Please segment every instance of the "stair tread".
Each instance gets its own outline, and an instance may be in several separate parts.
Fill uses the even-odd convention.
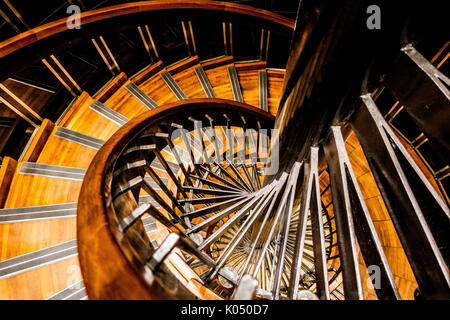
[[[74,256],[54,263],[49,264],[6,278],[0,280],[0,299],[17,300],[43,300],[66,288],[69,276],[72,281],[77,281],[81,280],[81,276],[78,261],[78,257]],[[18,288],[31,288],[28,290],[18,290]]]
[[[85,137],[84,134],[78,134],[74,131],[70,132],[67,128],[59,127],[54,130],[52,134],[48,139],[37,161],[39,163],[63,166],[87,168],[101,145],[105,141],[100,139],[89,136],[90,138]],[[79,138],[78,142],[73,141]],[[68,139],[75,139],[73,140],[66,140]],[[56,153],[59,156],[55,156]]]
[[[103,140],[106,140],[121,126],[92,109],[91,106],[94,102],[93,98],[89,97],[84,99],[83,105],[75,109],[69,114],[61,121],[60,126]]]
[[[159,105],[164,105],[162,104],[179,101],[160,76],[161,72],[166,71],[164,68],[163,70],[154,75],[147,80],[139,86],[141,89],[143,91],[150,97]]]
[[[234,100],[231,85],[228,77],[227,68],[234,65],[232,63],[228,64],[211,69],[204,70],[212,86],[217,98],[232,100]]]
[[[105,103],[105,105],[121,114],[130,119],[134,118],[140,114],[149,110],[150,109],[126,88],[132,81],[127,81],[124,85],[111,96]]]
[[[194,68],[201,65],[198,64],[179,72],[172,74],[173,79],[177,82],[179,86],[183,91],[189,99],[198,98],[207,98],[204,92],[196,74]]]
[[[35,175],[21,174],[20,170],[23,164],[19,164],[14,175],[10,190],[4,207],[9,208],[42,205],[71,202],[76,202],[77,200],[79,191],[81,187],[82,181],[78,180],[69,180]],[[33,192],[31,197],[30,194],[31,190]],[[26,186],[25,191],[23,186]]]

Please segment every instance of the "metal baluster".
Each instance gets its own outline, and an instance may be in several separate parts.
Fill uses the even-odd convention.
[[[446,262],[450,260],[449,249],[450,211],[436,192],[387,124],[378,110],[370,94],[362,95],[363,103],[353,118],[351,124],[365,153],[372,172],[385,202],[414,273],[423,297],[431,299],[437,299],[450,298],[450,277]]]
[[[334,202],[343,202],[335,205],[336,210],[346,210],[346,214],[352,216],[355,227],[354,231],[356,234],[364,261],[367,266],[374,265],[380,268],[380,287],[374,287],[379,299],[400,299],[396,284],[377,234],[354,173],[345,148],[345,144],[340,127],[334,126],[331,129],[331,134],[324,148],[329,168]],[[346,276],[345,269],[346,265],[344,260],[343,266],[344,280]],[[344,281],[344,293],[346,289]],[[344,256],[341,261],[345,259]]]

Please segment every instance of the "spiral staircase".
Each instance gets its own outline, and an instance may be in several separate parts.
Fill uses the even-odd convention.
[[[229,2],[203,1],[145,1],[93,8],[82,12],[79,29],[67,29],[66,18],[32,28],[0,43],[1,82],[0,86],[2,154],[0,173],[0,299],[324,299],[450,299],[448,235],[450,216],[448,208],[448,130],[442,122],[448,118],[448,68],[449,42],[439,37],[370,54],[362,58],[358,50],[344,58],[351,36],[360,36],[347,16],[358,16],[365,3],[347,0],[342,7],[306,0],[299,6],[297,20],[262,9]],[[13,14],[10,25],[26,25],[21,14]],[[434,107],[432,117],[419,109],[427,102]],[[375,41],[398,41],[395,35],[375,37]],[[395,30],[401,33],[404,20],[399,16]],[[336,83],[343,70],[348,71],[348,78]],[[411,94],[405,87],[421,88]],[[4,1],[11,12],[14,4]],[[18,61],[25,65],[17,71]]]

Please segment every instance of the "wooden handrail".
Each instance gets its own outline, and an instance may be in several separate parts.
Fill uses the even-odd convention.
[[[149,111],[131,120],[117,131],[103,146],[95,156],[85,176],[78,203],[77,224],[77,234],[80,265],[86,289],[89,299],[171,299],[176,297],[162,289],[160,279],[154,277],[151,285],[151,275],[143,269],[139,268],[138,263],[132,264],[132,260],[121,248],[121,235],[112,230],[109,215],[107,202],[110,195],[113,168],[121,153],[130,141],[146,129],[172,116],[186,112],[191,114],[207,112],[214,112],[230,110],[267,120],[272,125],[274,121],[274,117],[268,113],[257,108],[238,102],[220,99],[191,99],[165,105]]]
[[[162,1],[157,0],[153,1],[144,1],[122,4],[80,13],[80,26],[115,17],[131,14],[162,10],[178,10],[182,9],[211,10],[246,15],[258,18],[282,25],[290,29],[294,29],[294,21],[283,16],[273,13],[269,11],[235,3],[216,1],[180,0]],[[46,38],[67,30],[67,18],[63,18],[37,27],[6,40],[0,43],[0,59],[24,47]]]

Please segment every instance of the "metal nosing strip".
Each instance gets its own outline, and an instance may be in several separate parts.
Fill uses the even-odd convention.
[[[152,99],[133,82],[129,82],[125,87],[130,93],[150,110],[155,108],[159,105]]]
[[[156,158],[152,161],[151,166],[152,168],[157,169],[162,171],[165,170],[163,166],[160,162],[159,159]],[[169,167],[175,175],[177,171],[178,171],[180,167],[176,164],[171,162],[166,161]]]
[[[151,217],[146,217],[142,219],[142,222],[144,226],[147,233],[151,233],[157,231],[158,228],[157,227],[156,221],[154,218],[150,216]]]
[[[84,297],[86,296],[85,288],[81,279],[80,281],[79,281],[60,291],[47,298],[46,300],[80,300]]]
[[[160,186],[149,176],[145,176],[144,178],[154,190],[161,190]],[[167,185],[169,180],[169,178],[165,177],[159,177],[164,184]]]
[[[168,71],[164,71],[160,73],[160,75],[163,80],[169,88],[178,99],[179,100],[184,100],[189,98],[186,95],[176,82]]]
[[[208,98],[214,98],[216,97],[213,89],[210,83],[202,66],[198,66],[194,68],[194,70],[197,76],[205,94],[207,97]]]
[[[259,104],[261,109],[267,112],[268,112],[268,101],[267,82],[267,75],[266,71],[259,71],[258,76],[259,74]]]
[[[77,207],[77,203],[63,203],[65,204],[47,205],[4,209],[0,209],[0,224],[21,222],[52,219],[63,218],[76,217]]]
[[[20,170],[20,174],[26,175],[45,176],[43,177],[58,178],[72,180],[82,181],[86,172],[86,169],[80,168],[60,166],[28,162],[24,162]]]
[[[77,255],[77,244],[76,240],[71,240],[53,246],[38,250],[2,261],[0,261],[0,279],[10,277],[17,274],[43,266],[52,263],[66,259]]]
[[[147,203],[149,202],[157,209],[161,208],[160,204],[154,200],[151,196],[147,195],[149,196],[145,195],[147,196],[140,196],[139,199],[139,204]]]
[[[62,127],[58,127],[57,131],[55,133],[55,137],[56,137],[76,143],[87,147],[92,148],[97,150],[101,148],[105,141],[101,139],[100,139],[87,135]]]
[[[86,293],[85,288],[82,288],[72,294],[66,297],[64,300],[83,300],[87,298],[87,294]]]
[[[102,103],[96,100],[94,100],[94,102],[90,105],[90,109],[94,110],[95,111],[104,117],[112,121],[121,126],[125,125],[129,120],[129,119],[118,112],[106,106]]]
[[[241,102],[245,102],[244,101],[241,90],[237,73],[235,66],[231,66],[227,68],[228,74],[232,89],[233,96],[235,101]]]

